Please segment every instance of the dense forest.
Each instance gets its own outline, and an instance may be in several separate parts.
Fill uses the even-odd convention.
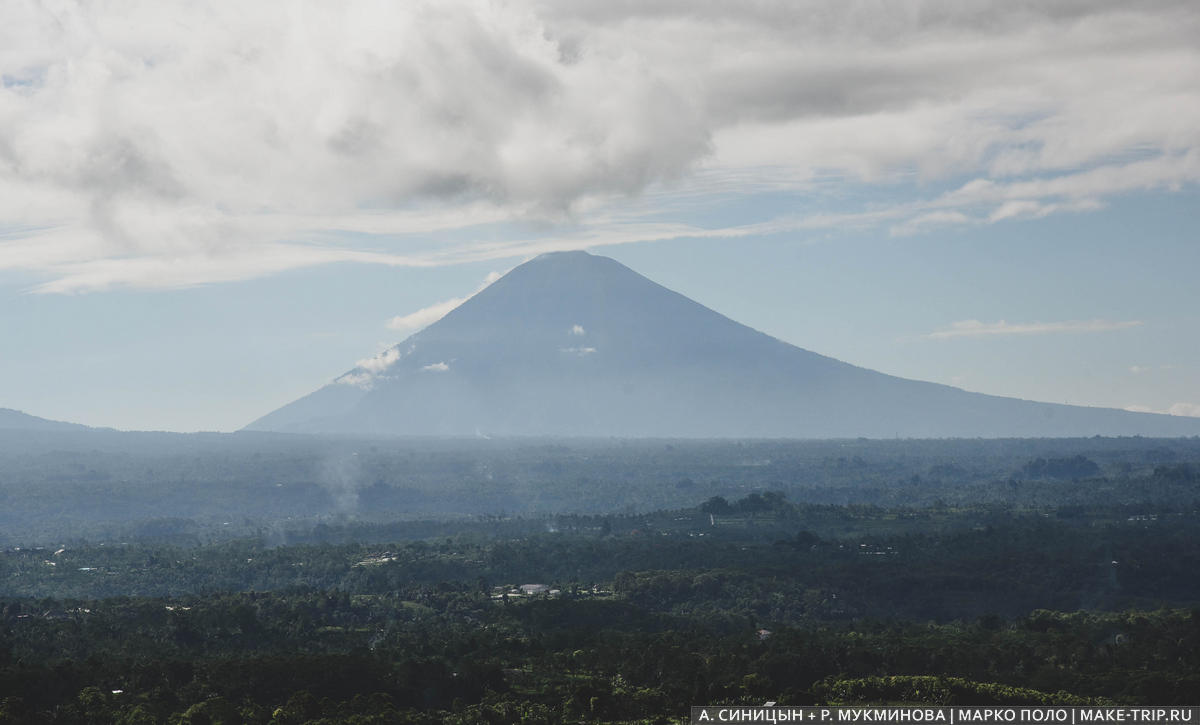
[[[438,519],[559,514],[629,514],[687,507],[711,497],[740,498],[754,492],[779,491],[792,502],[883,507],[993,504],[1023,507],[1194,503],[1200,467],[1200,439],[1092,438],[1084,439],[752,441],[532,439],[353,439],[265,434],[165,434],[91,430],[79,432],[0,431],[0,546],[55,544],[74,538],[125,540],[168,534],[200,542],[256,535],[264,525],[286,530],[347,521],[384,523],[433,517]]]
[[[0,723],[435,723],[680,722],[691,705],[720,703],[1159,704],[1193,702],[1200,681],[1200,442],[1191,440],[717,442],[677,441],[508,442],[312,441],[238,436],[166,438],[155,444],[111,434],[85,448],[68,438],[9,436],[0,450],[5,520],[0,558]],[[337,475],[350,482],[340,489],[319,483]],[[83,507],[77,499],[127,504]]]

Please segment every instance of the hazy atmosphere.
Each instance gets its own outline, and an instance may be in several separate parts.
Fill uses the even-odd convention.
[[[1080,0],[351,0],[0,0],[0,725],[696,725],[709,722],[1197,723],[1200,710],[1200,2]]]
[[[20,1],[0,10],[0,405],[55,419],[126,429],[235,430],[345,373],[428,324],[513,267],[541,252],[583,248],[608,257],[741,323],[811,351],[889,374],[1029,400],[1200,415],[1200,312],[1195,208],[1200,207],[1200,11],[1193,2],[445,3],[84,3]]]

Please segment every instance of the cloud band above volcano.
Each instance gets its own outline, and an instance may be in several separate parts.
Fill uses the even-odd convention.
[[[544,251],[547,227],[560,247],[598,246],[656,237],[654,224],[630,228],[622,200],[654,192],[642,214],[684,226],[712,189],[748,194],[768,187],[802,190],[817,177],[849,185],[944,181],[958,190],[851,216],[910,234],[933,225],[987,223],[1095,208],[1114,194],[1192,184],[1200,177],[1199,9],[1187,2],[1121,3],[825,2],[755,4],[455,2],[321,6],[267,1],[244,6],[205,2],[9,4],[0,13],[0,268],[33,272],[45,292],[78,292],[119,286],[172,287],[257,277],[286,269],[338,262],[427,265],[488,257],[492,236],[472,231],[496,223],[517,223],[527,234],[502,248],[511,253]],[[820,226],[822,219],[767,216],[759,223],[798,229]]]

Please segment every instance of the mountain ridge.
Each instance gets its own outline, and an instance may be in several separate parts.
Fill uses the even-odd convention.
[[[35,416],[11,408],[0,408],[0,429],[5,430],[72,431],[87,430],[91,429],[88,425],[52,420]]]
[[[288,432],[385,435],[557,435],[568,436],[766,438],[908,437],[1059,437],[1089,435],[1200,435],[1200,420],[1003,398],[861,368],[785,342],[730,319],[640,275],[612,259],[579,251],[544,254],[519,266],[434,323],[327,385],[251,423],[246,429]]]

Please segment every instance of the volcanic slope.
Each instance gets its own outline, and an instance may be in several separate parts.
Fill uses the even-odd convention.
[[[432,325],[385,352],[369,366],[355,368],[324,387],[253,422],[248,430],[356,435],[703,437],[1040,437],[1114,435],[1176,436],[1200,434],[1200,419],[1033,402],[966,392],[949,386],[895,377],[855,366],[789,344],[738,323],[649,280],[611,259],[582,252],[545,254],[519,266]]]

